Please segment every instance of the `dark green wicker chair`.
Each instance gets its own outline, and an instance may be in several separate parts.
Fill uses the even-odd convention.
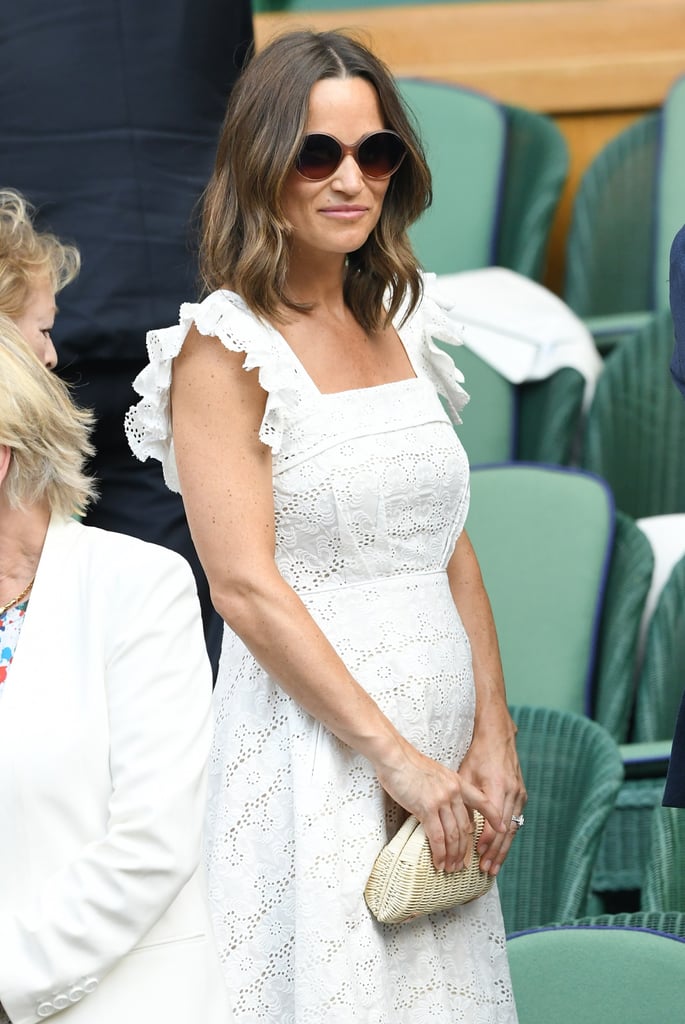
[[[670,378],[669,366],[673,345],[673,333],[670,312],[654,316],[650,323],[627,339],[606,359],[587,418],[581,463],[584,468],[603,477],[611,486],[618,508],[635,518],[685,511],[685,404]]]
[[[654,314],[668,310],[669,249],[674,236],[685,221],[685,191],[681,185],[685,160],[685,76],[674,82],[660,110],[634,123],[602,149],[586,172],[576,193],[567,243],[564,297],[573,310],[586,320],[600,349],[606,352],[642,329]]]
[[[618,795],[616,807],[607,824],[596,866],[593,889],[604,898],[610,892],[637,891],[643,886],[645,872],[653,855],[650,847],[654,809],[659,807],[662,799],[675,720],[685,682],[685,557],[677,562],[664,586],[650,621],[643,660],[638,680],[632,732],[633,742],[622,747],[627,777]],[[664,906],[653,909],[685,909],[681,907]]]
[[[652,813],[651,841],[641,894],[641,909],[645,911],[678,912],[685,914],[685,809],[657,806]]]
[[[683,979],[685,975],[685,941],[673,935],[633,928],[573,926],[539,930],[511,937],[507,945],[514,993],[521,1024],[644,1024],[651,1021],[681,1021],[683,1016]]]
[[[560,369],[548,379],[517,385],[512,384],[496,370],[465,346],[455,346],[437,340],[436,344],[449,354],[465,377],[465,387],[472,399],[461,414],[463,422],[457,431],[473,466],[518,460],[544,463],[550,465],[567,465],[572,459],[574,444],[578,436],[585,383],[580,373],[572,368]]]
[[[663,912],[659,911],[633,911],[582,917],[577,919],[555,923],[555,927],[564,926],[583,926],[615,928],[620,927],[636,928],[659,932],[685,938],[685,913],[676,911]]]
[[[654,565],[654,555],[649,541],[632,518],[617,510],[610,563],[597,642],[597,657],[591,716],[606,728],[619,743],[628,741],[635,695],[635,675],[640,623],[651,583]]]
[[[676,717],[685,684],[685,556],[676,563],[662,590],[651,618],[647,635],[644,657],[638,682],[633,733],[634,740],[640,742],[672,739]]]
[[[517,744],[529,798],[525,813],[526,824],[515,840],[498,877],[498,884],[507,934],[585,913],[593,867],[603,828],[612,808],[623,777],[622,763],[617,745],[602,727],[582,716],[552,709],[519,706],[511,708],[518,730]]]
[[[661,114],[655,113],[640,119],[607,144],[587,169],[576,192],[567,240],[564,297],[571,308],[586,321],[600,350],[607,351],[630,335],[649,320],[654,308],[652,273],[657,150],[661,131]]]
[[[496,263],[539,281],[543,279],[549,235],[568,172],[568,149],[564,138],[553,119],[521,107],[504,104],[507,126],[506,171],[503,187],[501,215],[496,243]]]
[[[581,374],[573,368],[567,367],[559,370],[548,379],[523,383],[517,387],[518,411],[518,427],[516,457],[523,461],[531,461],[555,465],[570,465],[576,457],[575,447],[580,429],[585,382]]]

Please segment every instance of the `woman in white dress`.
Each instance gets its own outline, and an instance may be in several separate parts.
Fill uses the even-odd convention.
[[[504,860],[525,800],[490,609],[471,544],[462,529],[468,506],[468,461],[437,395],[442,394],[455,420],[466,397],[453,364],[432,342],[449,328],[412,255],[405,230],[430,201],[430,174],[388,70],[362,45],[340,34],[300,32],[279,38],[252,60],[233,91],[204,208],[202,269],[210,293],[200,304],[182,306],[180,325],[148,335],[150,364],[135,382],[142,399],[126,419],[135,454],[161,458],[169,485],[182,491],[194,539],[226,627],[217,687],[206,845],[212,915],[237,1022],[284,1024],[446,1024],[515,1022],[497,891],[465,907],[395,926],[378,925],[366,907],[362,891],[376,855],[409,811],[423,821],[437,866],[456,870],[468,856],[472,808],[488,820],[479,850],[483,868],[495,875]]]

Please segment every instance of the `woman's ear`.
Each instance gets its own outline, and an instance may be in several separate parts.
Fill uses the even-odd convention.
[[[7,445],[0,444],[0,486],[2,485],[7,475],[9,468],[11,457],[11,448]]]

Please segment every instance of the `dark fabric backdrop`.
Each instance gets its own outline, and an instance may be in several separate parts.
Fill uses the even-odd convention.
[[[61,293],[54,337],[60,360],[59,373],[76,385],[76,398],[95,409],[98,419],[94,469],[101,482],[102,497],[86,521],[173,547],[189,559],[196,573],[211,656],[216,666],[221,625],[209,604],[208,589],[192,547],[180,500],[165,490],[157,463],[137,464],[127,449],[122,426],[124,411],[136,399],[129,384],[145,361],[145,331],[175,323],[180,303],[197,297],[197,270],[189,227],[199,195],[210,173],[216,142],[230,89],[253,39],[250,0],[59,0],[0,0],[0,186],[20,189],[38,208],[37,224],[77,243],[84,262],[80,278]]]

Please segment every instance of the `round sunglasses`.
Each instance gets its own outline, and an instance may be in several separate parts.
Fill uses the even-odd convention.
[[[406,147],[399,135],[391,130],[380,130],[365,134],[355,145],[347,146],[331,135],[322,133],[312,133],[305,136],[295,163],[296,170],[304,178],[315,181],[323,180],[335,173],[346,155],[352,155],[364,176],[374,179],[388,178],[398,170],[406,154]]]

